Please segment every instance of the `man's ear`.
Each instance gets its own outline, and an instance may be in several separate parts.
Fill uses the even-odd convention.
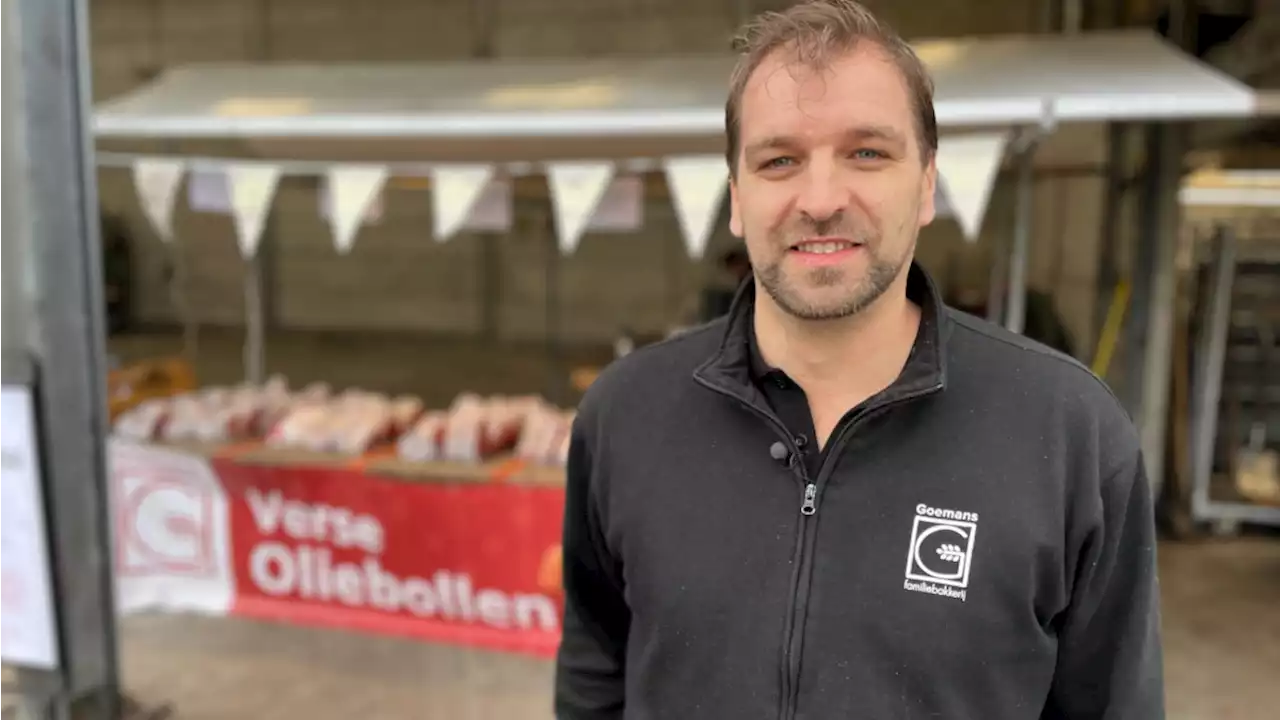
[[[924,169],[924,174],[921,186],[921,195],[919,205],[918,227],[922,227],[930,224],[936,218],[936,206],[935,202],[937,187],[936,153],[933,153]]]
[[[729,225],[731,233],[736,237],[740,239],[744,237],[743,227],[741,217],[737,183],[735,178],[731,176],[729,182],[730,206],[730,218]]]

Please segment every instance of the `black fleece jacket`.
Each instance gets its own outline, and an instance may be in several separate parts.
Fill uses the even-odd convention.
[[[754,297],[748,282],[727,318],[625,357],[603,372],[580,406],[570,451],[564,537],[565,618],[556,676],[555,710],[561,720],[612,718],[682,720],[698,718],[753,719],[1146,720],[1164,717],[1152,502],[1135,429],[1108,389],[1081,365],[1029,340],[945,307],[924,271],[912,267],[908,293],[922,307],[922,322],[911,357],[895,384],[848,413],[834,432],[816,475],[802,461],[794,438],[750,379],[748,342]]]

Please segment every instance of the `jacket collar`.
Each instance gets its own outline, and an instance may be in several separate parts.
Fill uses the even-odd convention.
[[[907,296],[921,308],[920,328],[908,360],[897,380],[881,394],[880,400],[888,402],[900,397],[946,388],[946,362],[945,341],[950,332],[948,312],[934,281],[918,262],[913,261],[908,271]],[[753,320],[756,292],[754,278],[748,277],[739,289],[728,313],[724,333],[716,352],[694,372],[695,379],[745,400],[758,398],[752,370],[753,336]]]

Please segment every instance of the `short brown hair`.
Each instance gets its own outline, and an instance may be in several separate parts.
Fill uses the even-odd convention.
[[[860,42],[871,42],[885,51],[904,77],[916,116],[916,128],[923,159],[927,161],[937,149],[938,139],[937,121],[933,104],[933,82],[925,66],[910,46],[887,25],[879,21],[871,11],[855,0],[808,0],[784,10],[762,13],[743,28],[733,44],[740,57],[730,79],[730,90],[725,112],[727,146],[726,155],[731,174],[736,174],[740,140],[740,107],[745,88],[752,73],[769,54],[786,46],[794,50],[798,61],[812,67],[820,67],[830,61],[832,54],[850,50]]]

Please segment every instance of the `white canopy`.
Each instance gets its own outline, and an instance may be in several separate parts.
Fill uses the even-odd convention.
[[[571,140],[577,146],[608,138],[609,155],[628,152],[618,141],[635,139],[643,150],[704,151],[718,148],[723,126],[723,108],[732,56],[589,59],[568,61],[516,60],[387,65],[211,64],[175,68],[139,90],[98,105],[94,125],[98,138],[378,139],[449,140],[447,155],[480,160],[494,151],[518,153],[519,159],[540,159],[527,140]],[[1144,31],[1067,36],[1043,35],[922,41],[915,46],[936,79],[936,112],[943,127],[1005,126],[1046,121],[1131,120],[1246,116],[1254,111],[1253,90]],[[526,141],[517,149],[458,141],[491,141],[497,138]],[[428,154],[447,147],[420,148]]]
[[[180,140],[189,155],[194,145],[228,165],[237,158],[267,162],[273,167],[234,167],[228,175],[272,180],[232,189],[244,196],[246,219],[260,216],[281,172],[300,171],[327,176],[337,195],[335,237],[340,247],[349,247],[360,218],[396,165],[426,164],[446,207],[471,208],[498,164],[506,175],[544,171],[550,180],[562,247],[571,252],[617,171],[663,170],[680,197],[675,197],[691,252],[699,254],[723,193],[723,109],[733,57],[700,55],[653,58],[470,61],[426,64],[211,64],[175,68],[137,91],[98,105],[93,122],[101,151],[133,149],[135,174],[151,183],[143,192],[163,233],[181,169],[153,158],[140,164],[137,153],[155,149],[154,142]],[[936,83],[935,108],[944,131],[938,158],[943,210],[955,216],[970,239],[978,235],[994,180],[1015,126],[1099,121],[1241,117],[1253,113],[1257,99],[1250,88],[1186,54],[1147,31],[1064,36],[1049,35],[933,40],[915,44]],[[441,216],[437,237],[447,238],[469,210]],[[256,223],[245,221],[240,235],[247,255],[253,252]],[[353,162],[379,165],[343,169]],[[119,160],[103,152],[99,161]],[[398,168],[411,174],[424,168]]]

